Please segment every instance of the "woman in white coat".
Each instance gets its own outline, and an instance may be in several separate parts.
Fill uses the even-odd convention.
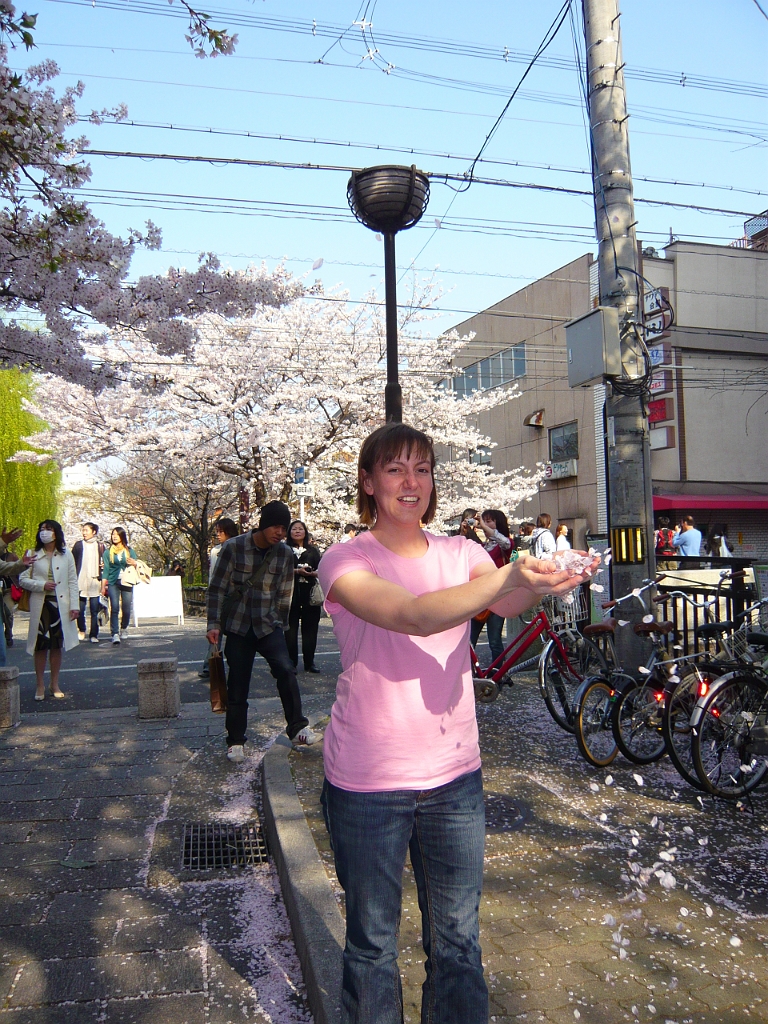
[[[52,520],[46,520],[39,524],[35,548],[35,561],[19,578],[20,587],[30,592],[30,617],[26,651],[33,656],[37,686],[35,699],[42,701],[45,696],[44,676],[47,657],[50,653],[50,692],[52,697],[61,698],[65,696],[58,685],[63,651],[77,647],[79,642],[76,622],[79,612],[79,596],[76,567],[73,556],[66,548],[61,524]]]

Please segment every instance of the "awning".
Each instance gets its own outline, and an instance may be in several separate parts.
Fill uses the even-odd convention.
[[[719,494],[701,495],[653,494],[653,507],[656,511],[678,509],[768,509],[768,495],[749,495]]]

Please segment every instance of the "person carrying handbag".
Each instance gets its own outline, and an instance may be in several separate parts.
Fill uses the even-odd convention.
[[[480,518],[480,526],[486,538],[484,545],[498,569],[508,564],[513,554],[517,558],[517,552],[514,552],[507,519],[501,510],[485,510]],[[480,615],[473,618],[471,623],[470,642],[475,648],[484,625],[486,627],[492,662],[501,655],[503,649],[502,632],[504,621],[503,617],[487,610]]]
[[[128,585],[120,579],[128,566],[136,566],[138,561],[136,553],[128,544],[126,531],[120,527],[114,527],[111,533],[111,544],[104,555],[102,594],[109,594],[110,606],[110,620],[111,642],[117,647],[126,636],[132,610],[133,584]]]

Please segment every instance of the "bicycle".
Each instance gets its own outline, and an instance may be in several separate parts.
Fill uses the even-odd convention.
[[[704,789],[713,795],[729,798],[738,798],[751,792],[768,775],[768,633],[753,631],[746,617],[757,609],[764,610],[767,602],[762,600],[744,613],[746,627],[736,632],[743,633],[747,646],[742,656],[746,662],[740,668],[721,677],[698,700],[691,715],[691,752],[695,771]]]
[[[511,674],[522,671],[539,661],[539,685],[546,705],[554,720],[565,730],[572,732],[571,712],[572,694],[585,677],[605,669],[606,663],[601,651],[577,631],[574,620],[581,610],[578,606],[559,605],[552,599],[544,602],[532,618],[487,668],[481,668],[474,648],[470,647],[476,700],[482,703],[490,703],[496,700],[502,686],[512,685]],[[546,637],[544,649],[539,656],[520,661],[536,641]],[[562,624],[555,622],[558,617],[562,618]]]
[[[579,750],[586,760],[598,767],[604,767],[612,762],[619,750],[636,763],[649,763],[664,755],[664,746],[660,734],[660,700],[658,689],[630,675],[618,663],[612,637],[619,622],[613,616],[603,622],[586,626],[583,631],[586,637],[602,637],[607,644],[609,669],[586,681],[579,687],[574,702],[574,727]],[[653,642],[653,649],[646,665],[639,671],[650,678],[662,651],[662,638],[674,630],[673,623],[643,622],[633,626],[636,635],[649,637]],[[646,610],[641,594],[655,586],[664,576],[660,576],[625,596],[605,603],[602,608],[608,609],[620,606],[623,602],[638,598]]]

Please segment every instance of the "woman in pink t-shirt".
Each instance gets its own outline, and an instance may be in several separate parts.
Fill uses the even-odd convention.
[[[479,906],[482,884],[485,817],[468,639],[470,618],[489,607],[502,616],[518,616],[547,593],[562,597],[585,580],[556,570],[554,564],[525,557],[498,570],[484,548],[463,538],[434,536],[423,529],[435,513],[434,452],[430,437],[404,424],[389,424],[373,432],[364,443],[359,457],[357,506],[361,522],[372,528],[346,544],[330,547],[319,566],[319,576],[340,648],[342,671],[324,745],[325,779],[322,800],[339,879],[347,897],[341,1021],[350,1024],[399,1024],[402,1020],[402,996],[396,956],[403,868],[409,849],[422,913],[423,943],[427,956],[422,1017],[435,1024],[479,1024],[489,1017],[479,941]]]

